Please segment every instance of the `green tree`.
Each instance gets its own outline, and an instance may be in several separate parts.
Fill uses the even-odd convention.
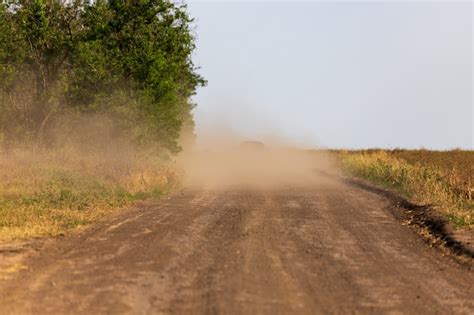
[[[0,40],[0,74],[3,95],[2,114],[3,130],[12,138],[34,141],[39,145],[43,145],[43,133],[63,104],[60,93],[60,84],[71,69],[67,62],[74,47],[74,38],[77,33],[78,13],[77,7],[71,6],[63,6],[54,1],[46,3],[39,0],[24,2],[21,8],[14,13],[7,10],[6,6],[2,6],[0,25],[2,36]]]
[[[190,25],[192,21],[186,11],[186,6],[163,0],[119,1],[98,1],[94,6],[85,6],[80,0],[70,5],[62,5],[57,1],[24,1],[16,13],[11,13],[4,6],[0,11],[0,74],[2,98],[2,131],[6,136],[32,140],[41,145],[45,145],[45,132],[55,126],[56,119],[65,115],[103,114],[109,117],[120,134],[141,145],[158,144],[174,152],[179,151],[178,140],[183,124],[192,125],[192,105],[190,99],[197,87],[206,83],[197,73],[191,57],[195,44]],[[26,85],[31,89],[31,99],[24,101],[17,100]],[[11,127],[12,117],[21,129]],[[23,108],[23,115],[18,114],[17,108]]]

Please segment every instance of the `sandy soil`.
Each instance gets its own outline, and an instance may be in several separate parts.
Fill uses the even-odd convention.
[[[414,230],[398,221],[392,213],[391,203],[380,195],[343,183],[337,179],[325,178],[302,184],[291,184],[268,188],[261,188],[244,185],[223,188],[182,190],[165,199],[145,202],[112,218],[107,219],[80,233],[45,242],[16,265],[18,270],[0,280],[0,314],[95,314],[108,313],[153,314],[166,313],[281,314],[350,313],[468,313],[474,314],[474,273],[469,267],[463,266],[434,248],[430,248]]]

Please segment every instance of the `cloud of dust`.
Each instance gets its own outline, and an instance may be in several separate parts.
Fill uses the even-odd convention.
[[[174,170],[170,158],[172,154],[160,146],[140,146],[127,134],[128,130],[115,123],[114,118],[106,115],[92,114],[74,116],[56,117],[55,123],[44,133],[43,140],[47,145],[39,146],[37,141],[18,141],[6,144],[0,142],[0,169],[6,173],[11,169],[44,169],[53,174],[57,171],[98,178],[108,183],[121,184],[128,187],[133,180],[133,191],[138,191],[144,186],[149,187],[161,179],[157,177],[167,176],[177,178],[179,173],[171,174]],[[28,174],[20,174],[23,179]]]
[[[231,132],[223,130],[217,130],[209,135],[200,138],[195,147],[184,151],[178,158],[178,164],[185,170],[185,185],[192,188],[224,188],[241,185],[264,188],[275,188],[286,185],[305,184],[315,181],[321,181],[321,171],[330,172],[335,170],[334,164],[328,153],[320,150],[312,151],[301,149],[285,140],[274,136],[265,140],[244,139]]]

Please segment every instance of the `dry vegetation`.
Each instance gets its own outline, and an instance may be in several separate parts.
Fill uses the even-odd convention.
[[[449,151],[405,150],[364,150],[360,151],[332,151],[338,155],[344,169],[354,175],[395,190],[417,203],[431,205],[437,209],[456,227],[470,229],[474,227],[474,203],[473,198],[474,168],[474,151],[463,151],[459,150]]]
[[[23,151],[0,157],[0,242],[42,236],[58,235],[70,229],[86,225],[118,208],[122,207],[136,200],[160,196],[178,185],[178,174],[164,163],[162,159],[151,159],[124,152],[114,157],[103,155],[80,155],[72,153],[61,153],[35,154]]]
[[[71,228],[82,226],[135,200],[160,195],[177,185],[179,176],[164,161],[163,156],[181,151],[180,138],[191,137],[194,124],[192,114],[193,103],[190,97],[206,82],[197,72],[191,57],[195,47],[192,23],[185,4],[162,0],[150,1],[96,1],[90,6],[87,1],[70,1],[69,5],[64,5],[59,1],[21,1],[21,6],[0,4],[0,241],[59,234]]]

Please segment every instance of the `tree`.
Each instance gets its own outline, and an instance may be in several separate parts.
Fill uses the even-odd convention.
[[[69,5],[62,5],[57,1],[23,1],[21,7],[13,14],[4,7],[0,11],[0,74],[2,98],[2,127],[7,138],[22,133],[20,138],[33,140],[39,145],[54,144],[53,137],[44,137],[48,130],[55,126],[55,120],[66,115],[85,115],[98,114],[107,115],[113,122],[116,130],[140,145],[158,144],[174,152],[179,150],[178,139],[182,125],[192,119],[190,98],[198,86],[206,84],[203,78],[197,74],[191,58],[195,45],[190,26],[192,22],[186,11],[186,7],[162,0],[120,1],[97,1],[96,5],[86,6],[78,0]],[[25,83],[33,88],[31,103],[22,115],[9,109],[18,108],[18,85],[20,78],[24,89]],[[12,115],[20,123],[22,131],[14,130],[8,124]]]

